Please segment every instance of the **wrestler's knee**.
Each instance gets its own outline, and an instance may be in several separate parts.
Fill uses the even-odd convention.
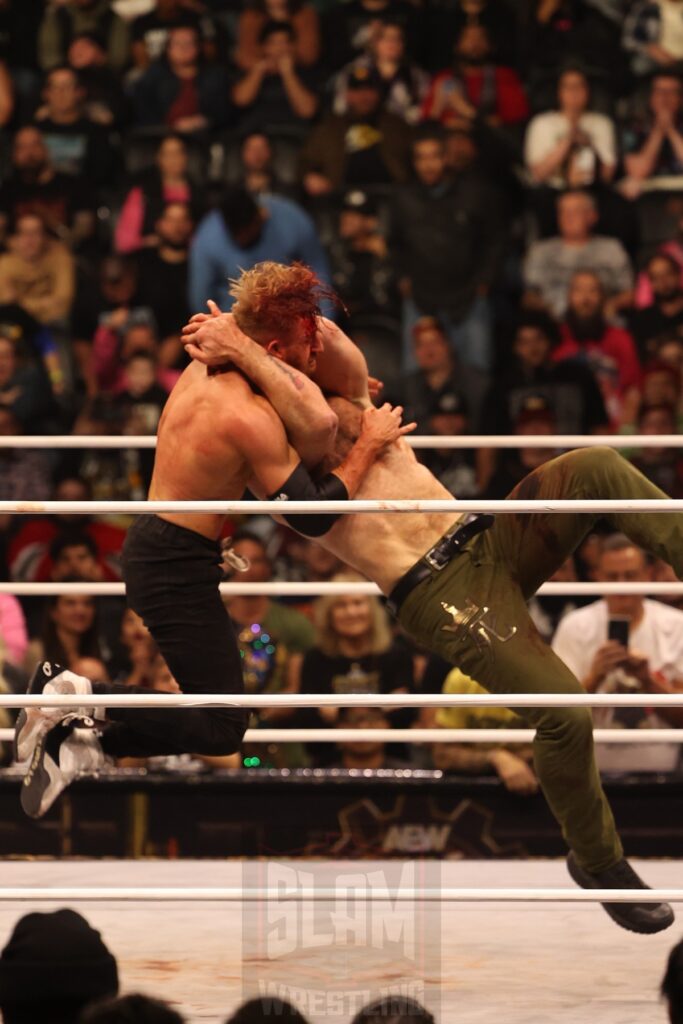
[[[240,712],[231,712],[227,714],[215,713],[212,717],[212,727],[210,731],[202,741],[202,749],[194,752],[208,756],[223,756],[234,753],[240,749],[241,743],[248,724],[249,714]]]
[[[536,739],[548,743],[558,744],[564,747],[575,756],[592,748],[593,740],[593,721],[590,709],[578,707],[562,708],[544,708],[545,713],[541,715],[537,723]]]
[[[623,461],[615,449],[605,445],[600,445],[569,452],[566,457],[574,472],[591,479],[609,472]]]

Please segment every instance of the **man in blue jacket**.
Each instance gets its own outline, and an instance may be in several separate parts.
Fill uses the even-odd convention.
[[[189,305],[196,310],[205,309],[208,299],[214,299],[224,312],[233,304],[228,292],[228,278],[238,278],[240,273],[263,261],[274,261],[285,264],[298,260],[308,265],[324,283],[330,282],[328,262],[312,219],[296,203],[281,197],[263,195],[257,200],[242,188],[234,188],[227,192],[220,207],[205,216],[198,227],[190,253],[189,284]]]

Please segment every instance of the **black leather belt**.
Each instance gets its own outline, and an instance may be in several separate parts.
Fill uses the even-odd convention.
[[[496,519],[492,514],[475,514],[454,532],[443,537],[423,555],[421,559],[399,579],[388,597],[387,608],[392,615],[397,616],[401,606],[409,594],[417,585],[436,572],[440,572],[452,559],[457,554],[461,552],[465,544],[475,536],[491,527]]]

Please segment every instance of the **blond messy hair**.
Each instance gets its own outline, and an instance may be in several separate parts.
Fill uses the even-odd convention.
[[[307,322],[308,329],[312,331],[317,328],[317,318],[321,316],[320,303],[325,299],[334,297],[333,293],[322,283],[313,270],[300,263],[286,265],[271,261],[264,261],[241,273],[238,279],[230,279],[230,294],[235,300],[232,311],[239,328],[255,341],[265,344],[274,339],[289,340],[294,329],[301,326],[302,321]]]
[[[329,595],[318,598],[314,604],[313,616],[317,634],[317,646],[327,655],[334,656],[339,653],[340,643],[339,638],[332,625],[332,613],[335,606],[345,595]],[[366,598],[369,605],[371,614],[371,622],[368,653],[375,654],[383,653],[389,649],[392,642],[392,635],[388,615],[378,598],[368,594]],[[362,575],[348,571],[336,574],[332,578],[332,582],[368,582]]]

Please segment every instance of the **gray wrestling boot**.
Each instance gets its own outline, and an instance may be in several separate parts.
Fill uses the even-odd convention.
[[[14,744],[14,760],[20,763],[29,760],[37,743],[44,734],[58,723],[79,722],[90,727],[94,724],[95,710],[87,707],[69,708],[48,708],[33,707],[22,709],[16,721]],[[63,668],[55,663],[41,662],[37,666],[29,683],[27,694],[92,694],[92,686],[90,680]]]
[[[603,903],[602,906],[612,919],[621,927],[636,933],[653,934],[670,927],[674,921],[674,914],[671,907],[664,903]],[[624,857],[612,867],[597,874],[588,873],[577,864],[574,854],[570,852],[567,859],[567,866],[570,875],[579,886],[586,889],[640,889],[645,890],[650,889],[637,874]]]
[[[36,743],[30,763],[21,788],[21,805],[25,813],[32,818],[40,818],[46,813],[66,787],[79,777],[96,774],[105,764],[105,756],[95,731],[76,729],[76,723],[72,721],[67,724],[60,722],[42,734]]]

